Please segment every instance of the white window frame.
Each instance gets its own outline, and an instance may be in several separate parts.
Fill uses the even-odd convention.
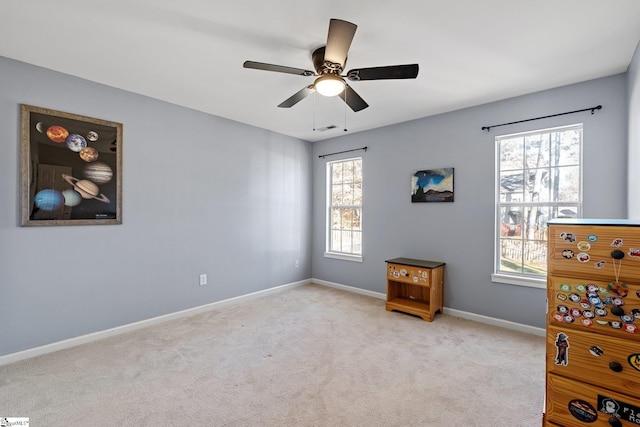
[[[582,208],[583,198],[582,194],[583,180],[583,174],[584,128],[582,122],[571,125],[541,129],[513,134],[496,136],[495,141],[495,201],[494,262],[493,273],[491,277],[493,282],[538,288],[546,288],[546,275],[542,275],[513,272],[509,273],[500,270],[501,256],[501,229],[502,225],[501,208],[516,205],[523,207],[532,206],[562,207],[566,206],[577,207],[577,218],[582,217]],[[501,202],[500,192],[501,184],[501,172],[500,141],[531,135],[562,131],[576,129],[581,131],[579,154],[578,200],[569,202],[552,201],[546,202],[533,202],[529,203],[524,201],[512,203],[506,202]],[[559,166],[549,164],[549,169]],[[525,167],[523,163],[523,172]]]
[[[360,161],[362,173],[360,182],[363,186],[364,177],[364,165],[362,157],[354,157],[327,162],[326,167],[326,243],[324,257],[329,258],[358,262],[363,262],[362,249],[363,249],[362,238],[363,234],[362,221],[362,215],[363,211],[362,204],[358,205],[338,205],[344,208],[360,209],[360,233],[361,237],[360,246],[360,253],[339,251],[331,249],[332,225],[332,196],[332,192],[333,186],[331,169],[333,165],[353,161]]]

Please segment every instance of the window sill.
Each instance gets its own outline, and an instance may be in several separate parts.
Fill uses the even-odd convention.
[[[354,262],[363,262],[363,260],[362,256],[336,253],[329,252],[325,252],[324,255],[325,258],[329,258],[342,260]]]
[[[520,286],[536,288],[541,289],[546,289],[547,283],[546,279],[530,278],[531,277],[514,276],[502,274],[491,274],[491,281],[496,283],[500,283]]]

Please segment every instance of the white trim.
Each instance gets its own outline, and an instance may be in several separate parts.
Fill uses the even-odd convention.
[[[325,258],[339,259],[342,260],[354,262],[363,262],[363,260],[362,256],[358,255],[343,254],[334,252],[325,252],[324,255]]]
[[[536,288],[541,289],[546,289],[547,283],[546,278],[542,279],[526,277],[522,276],[514,276],[502,274],[491,274],[491,281],[496,283],[500,283],[520,286]]]
[[[510,321],[477,314],[444,307],[444,314],[450,315],[495,326],[544,337],[546,334],[546,329],[523,324]]]
[[[444,307],[444,314],[462,318],[508,329],[544,337],[547,334],[545,329],[496,318]],[[312,283],[344,290],[347,291],[369,296],[380,299],[386,300],[386,294],[362,289],[335,283],[317,279],[311,279]]]
[[[228,306],[236,303],[241,300],[246,300],[278,291],[286,288],[290,288],[313,283],[310,279],[300,281],[278,286],[260,291],[207,304],[200,306],[171,313],[92,333],[13,353],[8,355],[0,356],[0,366],[65,349],[92,342],[105,338],[140,329],[172,320],[180,319],[201,313]]]
[[[386,300],[386,294],[354,287],[344,285],[319,279],[311,279],[311,283],[325,286],[343,290],[350,292],[368,296],[379,299]]]

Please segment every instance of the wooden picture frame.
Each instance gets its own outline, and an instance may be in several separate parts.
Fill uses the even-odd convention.
[[[28,105],[20,104],[21,130],[20,143],[21,165],[21,226],[96,225],[122,224],[122,124],[95,118]]]

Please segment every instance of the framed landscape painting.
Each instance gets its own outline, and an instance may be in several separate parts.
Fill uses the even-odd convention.
[[[122,124],[100,119],[22,104],[21,108],[21,226],[88,225],[121,224],[122,201]]]
[[[414,172],[411,185],[412,187],[412,202],[454,202],[454,168],[450,168],[428,169]]]

